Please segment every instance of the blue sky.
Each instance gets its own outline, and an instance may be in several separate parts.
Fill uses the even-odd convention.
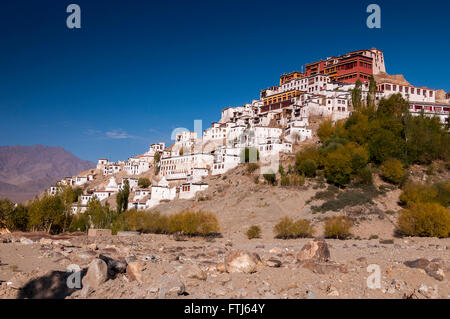
[[[388,74],[402,74],[414,85],[450,91],[450,50],[448,13],[450,9],[449,1],[306,1],[178,1],[20,0],[7,0],[0,4],[0,111],[0,145],[32,145],[37,144],[61,146],[83,159],[95,161],[100,157],[117,160],[145,152],[151,143],[161,141],[170,142],[170,132],[177,127],[193,128],[193,119],[202,119],[204,128],[220,118],[220,111],[227,106],[237,106],[258,98],[260,89],[276,84],[282,73],[301,69],[301,65],[329,56],[342,54],[352,50],[376,47],[384,51]],[[71,30],[66,27],[66,8],[71,2],[81,6],[81,29]],[[365,22],[367,17],[366,8],[371,2],[381,5],[381,29],[367,29]]]

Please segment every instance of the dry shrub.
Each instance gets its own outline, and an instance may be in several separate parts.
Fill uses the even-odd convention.
[[[312,237],[315,231],[313,227],[309,221],[304,219],[299,219],[301,220],[297,220],[294,224],[296,237]]]
[[[282,176],[281,179],[281,186],[290,187],[294,187],[303,186],[305,182],[305,178],[303,176],[295,174],[287,174],[289,175]]]
[[[314,234],[314,230],[312,226],[309,221],[302,219],[295,222],[290,218],[286,216],[286,217],[281,218],[281,220],[275,225],[274,229],[275,237],[285,239],[291,238],[306,237],[310,237]]]
[[[397,221],[397,230],[399,234],[407,236],[434,237],[440,237],[438,238],[448,237],[450,232],[450,210],[437,203],[416,203],[411,208],[402,210],[402,211]]]
[[[352,235],[350,231],[353,224],[351,220],[348,218],[344,216],[336,216],[338,217],[333,217],[326,220],[325,223],[325,237],[328,238],[345,239]]]
[[[168,218],[168,231],[171,233],[181,233],[190,236],[198,235],[202,236],[206,236],[215,234],[219,232],[219,224],[214,214],[206,212],[200,211],[195,212],[187,210],[170,216]]]
[[[261,230],[259,226],[255,225],[253,225],[248,229],[246,233],[248,238],[249,239],[260,238],[261,236]]]
[[[401,203],[406,205],[410,207],[416,203],[432,202],[436,202],[447,208],[450,203],[450,182],[441,182],[430,185],[429,184],[415,183],[410,183],[404,186],[402,194],[400,195],[400,199]]]

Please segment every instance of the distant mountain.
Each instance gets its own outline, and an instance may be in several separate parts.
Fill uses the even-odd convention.
[[[22,202],[32,198],[54,184],[64,177],[77,175],[81,172],[95,167],[94,163],[89,161],[80,159],[68,151],[60,147],[42,146],[44,145],[24,146],[17,145],[15,146],[0,146],[0,198],[8,198],[15,202]]]

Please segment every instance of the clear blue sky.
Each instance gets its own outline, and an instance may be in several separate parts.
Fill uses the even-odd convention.
[[[224,107],[241,105],[258,97],[260,89],[277,84],[280,74],[301,68],[302,64],[352,50],[376,47],[384,51],[388,72],[392,74],[402,73],[414,85],[450,91],[450,44],[449,1],[298,1],[188,1],[177,1],[23,0],[7,0],[0,3],[0,128],[0,145],[30,145],[37,144],[61,146],[82,158],[96,161],[100,156],[117,160],[145,152],[150,144],[162,140],[170,143],[170,132],[177,127],[193,128],[193,119],[202,119],[204,128],[220,118],[220,112]],[[81,30],[71,30],[66,27],[66,6],[75,2],[81,6]],[[371,2],[381,5],[381,29],[367,29],[365,22],[367,17],[366,8]]]

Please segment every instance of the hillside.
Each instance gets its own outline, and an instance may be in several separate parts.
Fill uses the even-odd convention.
[[[0,198],[8,198],[13,201],[18,202],[22,202],[27,200],[40,193],[45,189],[51,186],[58,180],[67,176],[72,176],[91,168],[95,167],[94,163],[89,161],[80,159],[70,152],[60,147],[42,146],[44,145],[24,146],[17,145],[15,146],[0,146]]]

